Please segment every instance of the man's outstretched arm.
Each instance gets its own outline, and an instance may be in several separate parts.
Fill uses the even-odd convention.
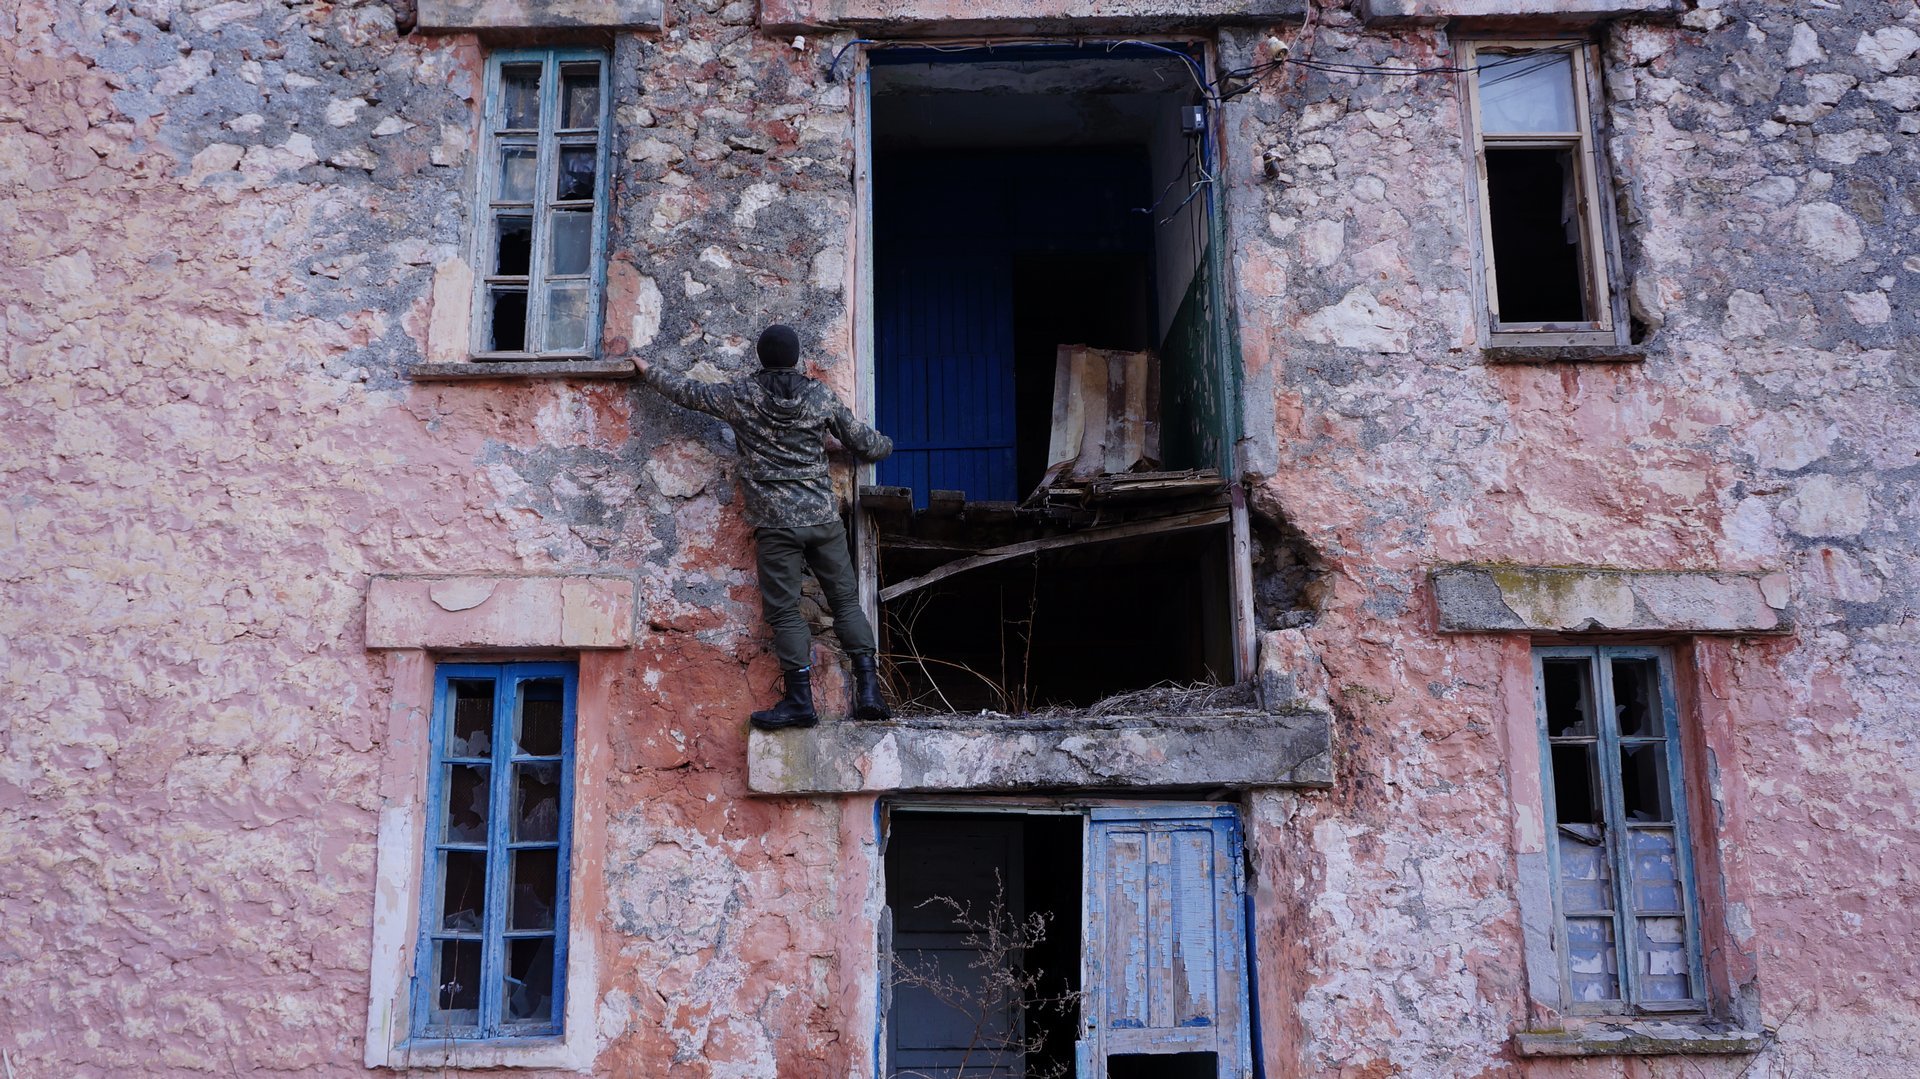
[[[829,431],[861,461],[874,462],[887,458],[893,450],[893,440],[853,416],[850,410],[836,400],[828,419]]]
[[[706,383],[684,378],[651,364],[638,354],[629,353],[629,357],[641,379],[676,405],[730,420],[733,411],[731,387]]]

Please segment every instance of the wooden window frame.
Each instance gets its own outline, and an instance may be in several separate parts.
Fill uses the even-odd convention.
[[[502,663],[442,663],[435,668],[418,925],[411,993],[411,1046],[445,1042],[516,1043],[532,1039],[559,1039],[565,1032],[568,979],[568,958],[575,753],[578,706],[578,669],[573,663],[547,661]],[[494,706],[488,758],[490,808],[486,843],[487,881],[482,913],[479,1017],[474,1027],[450,1027],[432,1022],[434,940],[454,936],[439,929],[436,905],[440,889],[439,852],[460,845],[441,842],[445,801],[443,772],[453,764],[480,758],[449,758],[447,738],[452,719],[453,680],[487,680],[494,682]],[[511,839],[513,763],[524,760],[556,760],[560,767],[554,922],[550,931],[512,931],[506,924],[510,850],[547,846],[544,841],[524,843]],[[508,1024],[502,1020],[501,984],[506,941],[519,936],[551,935],[553,942],[553,986],[549,1022],[542,1024]],[[514,735],[519,685],[531,680],[559,680],[562,684],[561,752],[558,758],[514,753]]]
[[[1527,346],[1627,345],[1621,266],[1613,217],[1604,199],[1609,177],[1597,132],[1594,104],[1603,99],[1592,41],[1568,38],[1488,38],[1460,42],[1461,89],[1469,135],[1465,145],[1470,158],[1471,201],[1478,215],[1476,277],[1482,300],[1477,314],[1483,339],[1491,346],[1523,345]],[[1496,267],[1489,207],[1486,149],[1490,147],[1563,149],[1570,151],[1578,165],[1582,286],[1591,319],[1583,322],[1502,322],[1499,311]],[[1480,74],[1482,53],[1508,53],[1561,50],[1572,59],[1576,130],[1565,133],[1486,134],[1481,127]]]
[[[573,47],[498,49],[487,57],[482,115],[483,124],[470,248],[475,285],[471,323],[472,359],[487,361],[578,361],[598,358],[605,289],[611,177],[610,172],[611,56],[603,49]],[[560,202],[551,195],[560,146],[589,143],[595,145],[595,177],[588,272],[583,275],[551,275],[546,271],[552,232],[547,223],[551,209],[585,209],[586,202]],[[544,339],[547,319],[546,286],[557,281],[583,281],[588,295],[585,344],[582,348],[550,350],[531,346]],[[599,72],[599,113],[594,130],[558,128],[561,65],[581,62],[596,62]],[[534,63],[542,65],[538,128],[503,130],[501,87],[503,66]],[[525,285],[526,319],[522,350],[493,350],[489,313],[490,288],[500,285]],[[527,275],[495,275],[496,213],[523,209],[533,220]],[[505,145],[530,142],[536,149],[533,201],[502,201],[497,190],[501,151]]]
[[[1649,1016],[1702,1018],[1709,1012],[1709,989],[1703,958],[1701,912],[1695,868],[1680,716],[1673,661],[1667,648],[1640,645],[1538,646],[1532,650],[1534,705],[1538,733],[1547,858],[1552,897],[1552,928],[1559,996],[1556,1006],[1567,1015],[1626,1017]],[[1632,830],[1625,818],[1619,756],[1623,742],[1645,744],[1664,740],[1673,820],[1662,825],[1673,829],[1686,941],[1690,999],[1646,1002],[1640,989],[1638,935],[1632,931],[1631,854],[1618,839]],[[1553,773],[1552,745],[1589,741],[1596,746],[1609,868],[1619,1000],[1584,1003],[1573,999],[1558,840],[1559,819]],[[1660,681],[1658,702],[1665,732],[1661,739],[1638,737],[1623,739],[1615,722],[1613,682],[1610,659],[1653,660]],[[1593,736],[1552,737],[1547,721],[1544,672],[1547,659],[1579,659],[1588,661],[1596,729]]]

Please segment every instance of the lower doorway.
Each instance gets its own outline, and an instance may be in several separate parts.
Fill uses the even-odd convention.
[[[886,1058],[883,1074],[891,1079],[1250,1079],[1248,979],[1239,812],[1224,804],[1142,802],[1089,805],[1052,804],[973,810],[964,805],[895,806],[886,811],[883,860],[888,924],[882,967]]]

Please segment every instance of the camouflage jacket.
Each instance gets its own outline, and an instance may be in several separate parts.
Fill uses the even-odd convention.
[[[789,381],[799,384],[797,396],[782,397],[775,391],[783,380],[765,369],[727,384],[711,384],[686,379],[654,365],[644,374],[645,381],[674,403],[726,420],[734,430],[741,455],[746,522],[753,527],[804,527],[829,523],[839,518],[822,437],[828,432],[862,460],[877,461],[892,453],[893,441],[855,418],[826,385],[800,376]]]

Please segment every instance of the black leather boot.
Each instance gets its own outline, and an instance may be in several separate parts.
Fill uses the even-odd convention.
[[[891,718],[890,712],[883,695],[878,676],[876,655],[870,654],[850,656],[854,676],[851,713],[853,719],[869,721],[883,721]]]
[[[812,702],[810,669],[784,672],[785,696],[768,709],[753,712],[750,718],[753,726],[765,730],[814,726],[818,721]]]

